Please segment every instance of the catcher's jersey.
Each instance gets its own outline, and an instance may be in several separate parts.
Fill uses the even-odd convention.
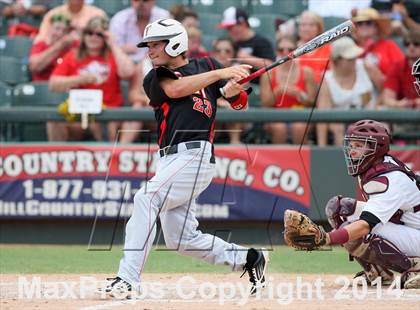
[[[178,79],[186,76],[195,75],[224,67],[215,60],[210,58],[202,58],[200,59],[190,59],[188,64],[173,70],[164,67],[160,67],[153,69],[146,75],[143,85],[145,91],[150,100],[150,104],[154,109],[155,113],[155,117],[158,123],[158,143],[161,148],[183,142],[202,140],[213,142],[213,135],[217,104],[217,98],[221,97],[219,89],[225,85],[226,81],[221,80],[212,84],[205,88],[189,96],[174,99],[168,97],[160,86],[159,82],[161,78],[165,78]]]
[[[366,203],[363,208],[363,211],[367,211],[375,215],[383,224],[387,223],[395,212],[400,209],[404,212],[400,220],[407,226],[415,228],[420,230],[420,212],[414,212],[412,209],[420,204],[420,192],[415,181],[411,180],[407,175],[399,171],[395,171],[383,174],[382,173],[381,178],[387,178],[383,182],[388,184],[384,187],[385,191],[370,195]],[[386,155],[385,160],[387,162],[393,162],[392,158]]]

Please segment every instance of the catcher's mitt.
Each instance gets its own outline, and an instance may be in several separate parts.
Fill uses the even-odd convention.
[[[310,218],[303,214],[299,212],[292,210],[286,210],[284,214],[284,237],[286,244],[295,248],[302,250],[309,250],[307,251],[315,250],[326,244],[326,233],[322,226],[316,225]]]

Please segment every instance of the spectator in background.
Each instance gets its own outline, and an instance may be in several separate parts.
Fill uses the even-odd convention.
[[[386,107],[393,108],[420,108],[420,98],[416,92],[413,84],[415,80],[414,76],[411,75],[411,69],[415,61],[420,58],[420,32],[411,31],[404,35],[404,44],[406,47],[405,56],[403,60],[395,63],[387,75],[385,80],[383,92],[381,96],[382,98],[382,102]]]
[[[390,20],[381,16],[374,8],[367,8],[358,10],[352,20],[356,25],[354,33],[354,37],[358,45],[364,49],[362,56],[368,62],[378,66],[383,75],[386,76],[393,65],[404,60],[404,55],[396,43],[385,38],[390,34],[391,28]]]
[[[5,1],[0,7],[1,18],[7,18],[7,32],[8,36],[22,36],[35,37],[39,31],[37,26],[41,20],[42,16],[53,6],[53,0],[16,0],[14,1]]]
[[[118,46],[111,35],[108,31],[108,19],[105,17],[93,17],[87,24],[82,33],[80,45],[77,49],[69,51],[64,57],[62,63],[58,64],[52,74],[50,81],[50,90],[58,92],[65,92],[73,88],[84,89],[98,89],[103,91],[103,97],[104,103],[107,108],[119,107],[123,105],[123,98],[120,87],[120,79],[127,79],[131,77],[133,73],[133,64],[127,56]],[[85,132],[81,127],[79,123],[47,123],[49,141],[57,141],[78,140],[83,139]],[[118,122],[110,122],[107,127],[108,131],[108,140],[113,143],[116,137],[117,131],[121,124]],[[100,124],[94,123],[89,126],[96,141],[102,141],[102,132]]]
[[[136,46],[138,42],[142,41],[144,30],[147,25],[159,19],[165,19],[170,17],[169,12],[155,5],[155,0],[131,0],[131,7],[123,10],[117,13],[112,17],[110,25],[110,30],[116,38],[116,42],[127,55],[135,62],[139,62],[147,53],[147,49],[140,49]]]
[[[1,13],[4,17],[8,18],[12,18],[16,17],[17,18],[25,16],[41,17],[51,8],[53,0],[16,0],[11,2],[10,4],[4,6]]]
[[[263,106],[284,109],[293,109],[311,106],[313,103],[316,91],[316,85],[313,73],[311,69],[303,66],[297,61],[289,61],[280,66],[276,67],[261,77],[260,82],[260,87],[261,99]],[[292,143],[299,144],[303,141],[306,128],[306,123],[291,123],[289,127],[286,123],[270,123],[265,126],[272,138],[272,143],[277,144],[287,143],[288,131],[289,128]],[[277,43],[277,57],[280,58],[286,56],[297,47],[296,42],[292,37],[283,37]]]
[[[348,37],[344,37],[337,40],[332,43],[331,59],[331,68],[326,72],[324,84],[322,83],[318,100],[318,109],[328,110],[370,109],[374,107],[377,99],[374,81],[376,76],[381,74],[378,68],[357,58],[364,52],[362,48],[358,47],[352,39]],[[333,133],[334,145],[341,145],[344,137],[344,124],[323,124],[321,123],[317,125],[317,137],[318,145],[323,146],[327,145],[327,138],[328,128]]]
[[[39,32],[36,38],[35,37],[35,42],[48,40],[49,35],[52,26],[51,21],[51,16],[59,14],[69,16],[71,23],[71,27],[80,33],[87,23],[92,17],[99,16],[106,17],[106,13],[102,10],[94,6],[86,4],[84,0],[66,0],[65,4],[54,8],[47,13],[44,17],[42,22],[40,26]]]
[[[185,28],[187,29],[188,39],[188,48],[187,57],[190,58],[201,58],[209,56],[209,54],[202,44],[202,34],[200,30],[194,27],[188,27],[190,28]]]
[[[267,65],[273,62],[275,58],[275,55],[270,41],[252,30],[248,22],[248,16],[246,12],[240,8],[230,7],[224,11],[222,21],[218,26],[218,28],[227,29],[229,37],[237,44],[239,49],[237,56],[239,62],[243,64],[248,64],[254,67],[252,69],[258,69]],[[251,83],[259,84],[259,79],[254,79]]]
[[[406,34],[409,30],[410,31],[420,32],[420,2],[410,1],[404,1],[406,2],[393,3],[392,9],[392,13],[397,19],[401,21],[403,27],[401,31],[402,34]]]
[[[169,11],[172,17],[176,20],[182,23],[185,28],[187,29],[191,27],[196,27],[194,28],[200,29],[200,25],[199,18],[198,14],[189,7],[181,4],[177,4],[172,6]]]
[[[308,67],[312,69],[316,83],[319,84],[325,71],[328,69],[328,61],[330,56],[331,50],[331,46],[332,45],[328,44],[324,46],[317,49],[312,52],[306,54],[299,57],[299,61],[302,66]],[[321,16],[314,12],[310,11],[304,11],[300,16],[299,20],[298,33],[299,38],[298,45],[299,46],[311,40],[323,32],[324,32],[324,22]]]
[[[48,81],[53,70],[57,64],[62,62],[62,57],[72,48],[77,47],[78,43],[78,35],[73,31],[71,31],[69,17],[61,14],[56,15],[52,15],[50,20],[51,28],[48,39],[39,41],[32,45],[29,61],[29,70],[32,72],[32,81]]]
[[[190,9],[188,10],[186,10],[183,15],[180,19],[179,21],[183,24],[186,29],[193,27],[200,29],[200,23],[198,14]]]
[[[238,64],[235,61],[237,57],[238,47],[232,39],[228,38],[220,38],[215,40],[213,44],[213,49],[212,56],[225,67],[229,67],[233,65]],[[246,124],[240,123],[227,123],[223,126],[228,131],[230,144],[241,144],[241,134],[242,130],[246,128]],[[218,107],[229,109],[231,109],[231,104],[221,97],[217,100]]]

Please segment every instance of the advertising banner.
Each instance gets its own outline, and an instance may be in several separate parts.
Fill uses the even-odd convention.
[[[67,144],[59,145],[40,145],[36,144],[14,145],[2,145],[0,152],[0,218],[7,218],[103,218],[126,218],[130,216],[133,206],[133,197],[137,190],[153,177],[158,157],[157,149],[145,145],[113,146]],[[263,146],[243,146],[216,146],[216,175],[211,184],[197,199],[197,217],[201,219],[218,220],[282,220],[283,212],[287,207],[307,213],[310,205],[310,148]]]

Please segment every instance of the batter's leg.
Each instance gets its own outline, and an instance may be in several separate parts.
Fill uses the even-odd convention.
[[[242,270],[246,260],[248,249],[233,243],[229,243],[214,235],[203,233],[199,230],[197,230],[198,222],[195,216],[196,204],[192,202],[190,208],[188,203],[178,207],[165,211],[160,214],[161,223],[166,245],[168,249],[173,249],[184,255],[191,256],[205,261],[211,264],[220,265],[227,265],[231,266],[233,270]]]

